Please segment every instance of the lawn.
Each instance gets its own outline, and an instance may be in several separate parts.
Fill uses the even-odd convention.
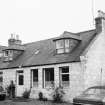
[[[0,105],[73,105],[69,103],[53,103],[50,101],[44,101],[46,102],[42,101],[34,100],[30,100],[25,102],[25,101],[22,102],[18,101],[7,100],[3,101],[0,101]]]

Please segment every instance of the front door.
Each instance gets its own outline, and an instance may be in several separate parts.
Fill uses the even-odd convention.
[[[16,86],[16,94],[18,97],[22,96],[22,95],[24,91],[24,74],[23,70],[20,70],[16,72],[16,81],[17,79]]]

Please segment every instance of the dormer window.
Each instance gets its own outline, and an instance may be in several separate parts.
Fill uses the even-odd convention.
[[[58,54],[63,53],[68,53],[69,51],[69,40],[67,39],[64,40],[64,39],[60,40],[57,40],[56,43],[56,50]]]
[[[77,40],[73,39],[58,39],[60,40],[56,40],[56,50],[57,54],[67,53],[71,52],[74,47],[75,47],[78,42]]]
[[[13,51],[11,50],[5,50],[4,53],[4,61],[12,61],[13,59]]]
[[[64,33],[60,35],[60,36],[53,39],[54,43],[55,41],[56,47],[56,53],[59,54],[67,53],[71,53],[72,49],[73,51],[75,47],[81,42],[81,38],[80,35],[65,31],[64,32]]]
[[[2,50],[3,52],[3,60],[4,62],[7,61],[5,62],[12,61],[22,54],[24,52],[25,48],[22,44],[21,46],[21,42],[23,41],[19,40],[19,38],[17,34],[15,39],[15,35],[12,34],[10,39],[8,41],[8,47],[7,47]]]
[[[4,52],[4,57],[8,57],[8,56],[12,57],[13,53],[13,51],[11,50],[7,50],[5,51]]]

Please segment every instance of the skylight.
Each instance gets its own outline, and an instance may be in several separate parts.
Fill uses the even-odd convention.
[[[39,53],[39,50],[36,50],[35,53],[35,55]]]

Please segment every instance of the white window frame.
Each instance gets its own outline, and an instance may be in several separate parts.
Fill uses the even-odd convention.
[[[46,79],[45,75],[46,77],[45,71],[46,73],[46,69],[52,69],[53,69],[53,73],[54,72],[54,68],[52,67],[50,68],[43,68],[43,88],[53,88],[54,86],[54,79],[53,81],[46,81],[45,77]],[[50,85],[48,86],[46,86],[46,83],[49,82]],[[50,71],[51,70],[49,70],[49,71]],[[55,77],[54,76],[54,78],[55,78]]]
[[[11,50],[7,50],[5,51],[4,52],[4,57],[10,57],[8,56],[12,57],[13,53],[13,51]],[[8,52],[8,54],[5,53]]]
[[[18,77],[17,75],[18,79],[17,77],[18,81],[18,83],[16,83],[20,86],[23,86],[24,84],[24,71],[22,70],[18,70],[17,73]],[[19,83],[20,79],[19,81],[19,76],[23,76],[23,84],[19,84],[20,82]]]
[[[56,50],[57,54],[68,53],[70,52],[70,43],[70,39],[59,39],[61,40],[57,40],[56,43]],[[58,47],[58,43],[61,43],[61,41],[63,45],[61,46],[63,47]],[[69,41],[68,44],[68,46],[66,45],[66,41]],[[60,50],[61,50],[61,51],[60,52]]]
[[[59,67],[60,77],[60,86],[65,87],[63,88],[68,88],[70,85],[70,70],[66,73],[62,73],[62,68],[66,68],[67,67],[69,70],[69,66],[62,66],[63,67]],[[68,81],[64,81],[67,82],[67,86],[65,86],[62,80],[62,75],[69,75],[69,80]]]
[[[39,71],[38,69],[32,69],[31,72],[31,77],[32,75],[31,79],[32,77],[31,84],[32,82],[32,87],[38,87],[38,86],[39,80],[39,72],[38,74],[38,78],[37,76],[38,80],[38,81],[35,81],[34,83],[33,79],[33,77],[34,79],[33,74],[34,76],[33,71],[37,70],[38,73]]]

